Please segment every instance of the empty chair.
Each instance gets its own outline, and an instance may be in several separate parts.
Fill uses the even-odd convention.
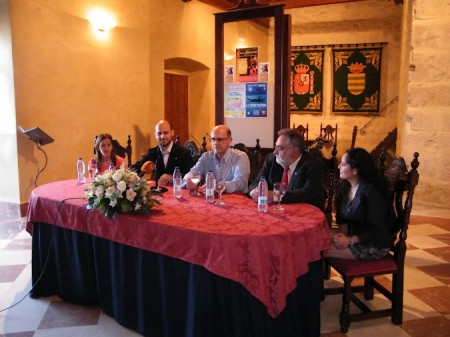
[[[198,148],[196,144],[193,140],[188,140],[185,144],[184,146],[188,149],[190,150],[193,160],[194,164],[196,163],[201,156],[202,153]]]
[[[403,316],[404,263],[406,252],[406,245],[407,233],[415,187],[418,183],[419,175],[417,169],[419,165],[418,156],[420,155],[416,152],[411,163],[411,171],[407,170],[406,163],[402,157],[395,157],[385,172],[390,188],[389,193],[395,212],[395,220],[391,227],[392,243],[390,254],[379,260],[354,260],[326,257],[325,262],[335,269],[342,276],[344,283],[343,287],[337,288],[325,288],[325,295],[342,294],[342,306],[340,316],[340,328],[343,333],[347,332],[351,321],[355,321],[390,316],[393,324],[401,324]],[[390,308],[380,310],[370,309],[355,293],[363,292],[366,300],[374,299],[374,287],[391,302]],[[390,287],[385,287],[374,277],[386,274],[392,274]],[[354,302],[362,312],[350,314],[350,301]],[[352,281],[356,278],[364,278],[364,286],[352,286]]]
[[[326,143],[337,143],[337,142],[338,125],[336,124],[337,125],[333,128],[331,125],[327,125],[324,127],[323,128],[322,124],[321,122],[320,129],[320,135],[319,137]]]

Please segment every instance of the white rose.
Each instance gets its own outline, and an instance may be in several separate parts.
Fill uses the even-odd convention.
[[[102,186],[98,186],[95,190],[94,194],[95,194],[96,197],[101,198],[103,197],[104,193],[104,187]]]
[[[122,178],[122,173],[120,171],[116,171],[112,176],[112,178],[115,182],[119,182]]]
[[[114,186],[109,186],[106,190],[105,195],[108,199],[109,198],[114,195],[114,194],[116,191],[116,187]]]
[[[133,201],[136,196],[136,192],[131,188],[129,188],[126,193],[126,197],[129,201]]]
[[[117,184],[117,188],[120,192],[124,192],[126,190],[127,186],[125,182],[126,181],[119,181]]]

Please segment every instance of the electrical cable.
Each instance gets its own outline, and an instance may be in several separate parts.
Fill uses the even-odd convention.
[[[42,269],[41,273],[30,290],[23,296],[20,300],[6,308],[0,309],[0,313],[16,306],[20,303],[27,297],[30,295],[30,294],[34,289],[42,278],[45,272],[49,259],[55,235],[55,233],[57,226],[57,222],[59,214],[60,207],[65,201],[70,200],[76,200],[80,199],[84,200],[84,198],[77,197],[73,197],[71,198],[67,198],[60,201],[57,207],[57,212],[56,212],[52,234],[46,256],[43,268]]]

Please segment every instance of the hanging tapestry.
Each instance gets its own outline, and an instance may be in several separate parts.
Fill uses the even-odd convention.
[[[382,52],[382,48],[355,48],[351,49],[333,49],[333,81],[334,85],[333,96],[333,111],[338,112],[379,112],[380,86],[381,58]]]
[[[290,65],[291,81],[290,110],[294,112],[322,112],[322,98],[323,66],[324,50],[313,50],[303,46],[292,46],[291,50]]]

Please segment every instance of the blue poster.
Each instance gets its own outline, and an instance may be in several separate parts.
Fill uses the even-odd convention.
[[[245,93],[246,99],[245,107],[246,111],[246,117],[267,117],[267,96],[268,98],[267,91],[267,83],[256,82],[258,83],[246,83]]]

